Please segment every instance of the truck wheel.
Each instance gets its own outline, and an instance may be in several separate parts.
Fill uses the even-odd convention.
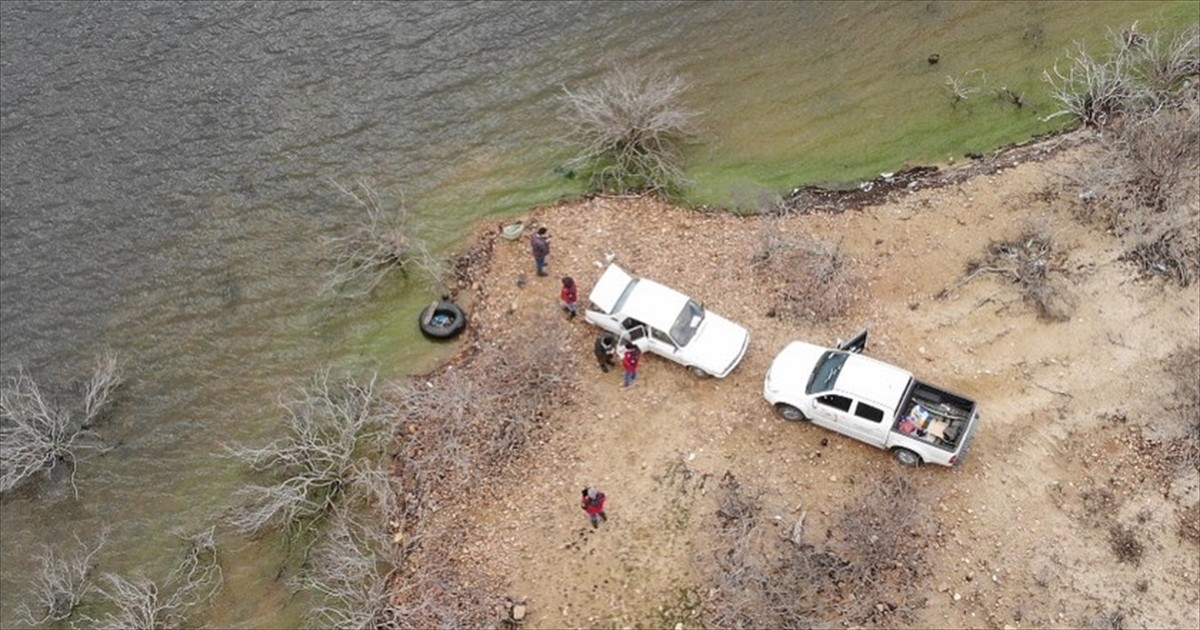
[[[699,378],[706,378],[710,375],[702,369],[696,366],[689,366],[688,369],[693,375]]]
[[[782,403],[775,404],[775,412],[783,419],[790,422],[795,422],[806,421],[809,419],[798,409],[790,405]]]
[[[921,458],[913,451],[903,448],[895,448],[892,452],[895,459],[903,465],[912,467],[919,466],[922,462]]]

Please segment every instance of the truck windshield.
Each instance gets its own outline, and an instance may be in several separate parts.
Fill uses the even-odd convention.
[[[670,337],[681,347],[686,346],[693,337],[703,320],[705,313],[704,308],[692,300],[688,300],[670,330]]]
[[[848,356],[845,352],[826,351],[822,356],[812,374],[806,388],[806,393],[810,394],[828,391],[833,387],[842,368]]]

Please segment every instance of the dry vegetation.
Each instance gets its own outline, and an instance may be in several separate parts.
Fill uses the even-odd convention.
[[[91,376],[84,386],[79,410],[75,411],[56,401],[21,367],[0,386],[0,493],[7,492],[26,482],[38,472],[48,471],[61,462],[71,465],[71,477],[73,489],[77,457],[80,450],[99,448],[93,427],[112,407],[117,391],[124,382],[116,356],[107,352],[98,358]]]
[[[1041,229],[1028,229],[1015,239],[1007,241],[994,241],[988,246],[985,258],[969,262],[962,283],[982,274],[996,274],[1016,284],[1023,299],[1034,307],[1039,317],[1049,321],[1065,321],[1070,319],[1075,307],[1075,301],[1062,277],[1066,257],[1064,253],[1056,248],[1052,237]]]
[[[762,518],[761,498],[743,488],[728,471],[721,482],[716,529],[719,541],[717,548],[696,558],[712,580],[705,603],[705,626],[727,628],[763,628],[822,627],[848,623],[852,625],[892,626],[910,623],[919,598],[916,586],[929,573],[924,557],[931,532],[922,517],[929,498],[921,495],[902,476],[889,485],[878,485],[862,492],[836,518],[836,536],[827,535],[822,546],[803,542],[803,512],[788,537],[776,534]]]
[[[692,137],[695,114],[686,108],[681,102],[687,87],[682,78],[649,68],[619,67],[595,83],[573,90],[564,88],[560,118],[569,128],[567,139],[579,152],[566,167],[587,174],[590,191],[622,194],[646,192],[668,195],[677,191],[685,181],[682,165],[681,147]]]
[[[95,556],[107,541],[103,534],[94,545],[89,546],[76,538],[78,548],[69,552],[64,549],[45,547],[39,557],[40,569],[30,583],[30,593],[22,609],[22,620],[31,627],[63,622],[69,619],[85,598],[94,588],[91,578],[96,565]]]
[[[764,217],[759,226],[760,235],[757,249],[751,260],[752,265],[772,288],[774,303],[770,310],[782,319],[822,323],[832,320],[846,313],[854,303],[856,277],[849,267],[839,244],[820,240],[810,235],[784,232],[775,218]]]
[[[364,215],[341,235],[324,237],[321,242],[332,266],[329,279],[322,292],[347,297],[360,297],[368,295],[392,272],[398,271],[406,275],[417,269],[425,272],[424,279],[436,284],[443,274],[442,265],[429,251],[425,242],[418,234],[419,228],[416,220],[401,199],[392,212],[383,208],[378,194],[366,182],[360,181],[352,188],[336,182],[330,183]]]
[[[1164,275],[1185,287],[1195,280],[1200,264],[1200,183],[1195,174],[1200,171],[1200,41],[1200,28],[1192,27],[1175,34],[1141,34],[1136,24],[1118,33],[1110,32],[1111,51],[1104,57],[1093,57],[1080,46],[1068,56],[1068,70],[1045,73],[1054,96],[1064,107],[1054,115],[1067,115],[1099,131],[1100,153],[1071,178],[1078,191],[1077,215],[1119,235],[1126,247],[1125,257],[1149,273]]]

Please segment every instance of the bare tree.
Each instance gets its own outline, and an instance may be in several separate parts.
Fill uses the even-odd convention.
[[[78,548],[69,554],[53,547],[45,547],[39,558],[40,569],[31,582],[31,603],[22,604],[21,612],[24,622],[30,626],[40,626],[53,622],[63,622],[70,618],[82,601],[94,587],[90,578],[95,566],[95,556],[108,540],[105,532],[94,545],[89,547],[76,537]]]
[[[323,292],[340,294],[350,297],[359,297],[369,294],[394,270],[406,275],[415,268],[425,272],[425,279],[437,285],[440,294],[442,278],[445,272],[444,265],[431,254],[425,241],[418,236],[419,226],[416,220],[402,200],[391,213],[383,209],[378,195],[365,181],[359,181],[355,187],[349,187],[331,180],[332,185],[351,201],[364,215],[361,220],[353,224],[346,234],[324,237],[322,241],[333,267]]]
[[[307,522],[330,511],[342,495],[363,451],[379,451],[385,436],[382,428],[374,377],[361,384],[349,378],[340,383],[331,382],[328,370],[318,373],[308,384],[294,387],[295,398],[280,402],[285,411],[284,425],[288,435],[261,447],[238,445],[226,446],[227,452],[246,463],[255,471],[269,474],[275,481],[269,484],[250,484],[236,491],[235,496],[239,503],[230,514],[229,523],[241,533],[254,534],[274,525],[296,534]]]
[[[130,579],[115,573],[106,573],[103,577],[104,582],[99,588],[101,599],[109,610],[99,618],[88,617],[81,620],[86,625],[108,628],[153,629],[182,627],[196,610],[215,596],[223,583],[223,574],[218,561],[214,527],[210,528],[186,538],[187,545],[182,558],[166,579],[158,583],[141,576]]]
[[[685,183],[681,152],[682,145],[693,137],[695,114],[680,103],[687,87],[682,78],[649,68],[619,67],[595,83],[575,90],[564,88],[560,118],[569,126],[568,141],[578,148],[578,154],[568,165],[589,172],[592,190],[619,194],[641,192],[670,194]]]
[[[39,472],[48,469],[60,462],[70,463],[72,488],[74,484],[77,450],[96,447],[86,441],[97,436],[89,428],[112,404],[114,392],[123,382],[116,357],[110,353],[100,357],[84,392],[82,414],[76,415],[51,399],[24,369],[18,365],[16,374],[8,376],[0,389],[0,493],[9,491]]]

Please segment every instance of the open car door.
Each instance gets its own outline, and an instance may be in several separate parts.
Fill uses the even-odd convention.
[[[864,328],[845,341],[839,339],[836,345],[836,349],[853,353],[860,354],[864,351],[867,344],[868,334],[868,327]]]
[[[625,330],[620,339],[621,344],[627,341],[631,342],[643,352],[648,351],[649,341],[646,326],[639,324],[629,329]]]

